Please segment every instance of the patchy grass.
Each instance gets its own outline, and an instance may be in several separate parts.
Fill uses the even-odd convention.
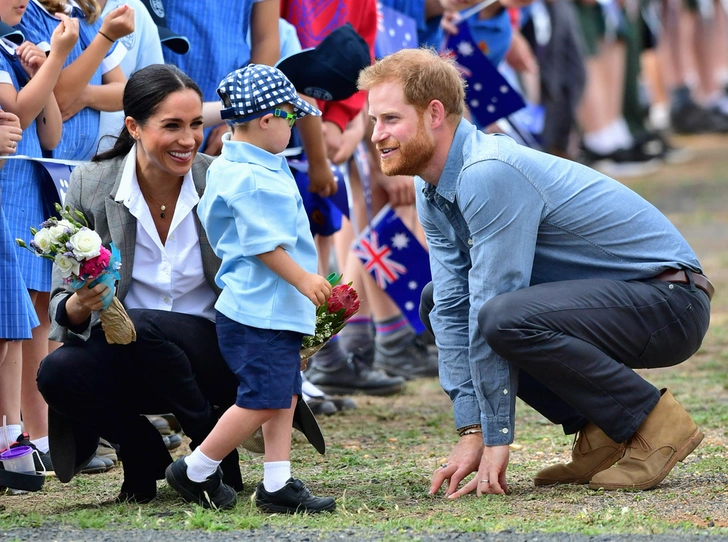
[[[390,540],[412,540],[415,532],[516,532],[629,533],[642,534],[675,532],[728,534],[728,300],[728,157],[725,152],[725,138],[704,137],[689,140],[699,157],[689,165],[667,167],[659,177],[638,180],[630,184],[665,212],[694,246],[717,290],[712,307],[712,326],[700,351],[690,360],[675,368],[643,372],[657,387],[669,387],[706,433],[702,445],[683,463],[679,463],[659,487],[647,492],[595,492],[584,486],[533,487],[531,478],[539,468],[568,459],[572,440],[521,402],[518,406],[517,434],[508,472],[511,495],[505,496],[465,497],[454,501],[428,495],[430,475],[456,442],[449,401],[434,379],[411,382],[403,394],[390,398],[358,397],[359,409],[320,419],[329,446],[326,457],[318,456],[299,434],[294,436],[293,473],[307,481],[314,493],[336,496],[339,508],[335,514],[314,516],[270,516],[258,512],[249,496],[262,476],[262,458],[243,452],[240,463],[246,488],[234,510],[214,513],[182,502],[164,482],[159,482],[158,499],[147,505],[113,504],[121,484],[121,468],[100,475],[78,476],[65,485],[50,477],[41,492],[18,495],[0,495],[0,530],[54,523],[78,528],[231,531],[258,529],[267,524],[275,529],[336,531],[349,528],[385,533]]]

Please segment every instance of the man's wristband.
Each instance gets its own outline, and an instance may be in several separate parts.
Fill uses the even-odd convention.
[[[478,433],[482,433],[482,429],[480,424],[476,424],[468,426],[458,429],[458,434],[460,437],[471,434]]]

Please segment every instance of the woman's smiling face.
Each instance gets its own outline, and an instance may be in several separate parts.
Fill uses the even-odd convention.
[[[137,141],[137,170],[144,172],[146,179],[154,172],[179,177],[183,176],[190,170],[203,139],[202,101],[197,93],[191,89],[183,89],[172,93],[160,102],[154,114],[142,125],[136,123],[133,118],[127,116],[127,126],[131,134]]]

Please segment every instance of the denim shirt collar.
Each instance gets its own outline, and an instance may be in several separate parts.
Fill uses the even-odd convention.
[[[463,155],[463,149],[466,139],[471,136],[476,127],[464,118],[462,118],[455,132],[450,148],[446,162],[437,185],[435,186],[425,182],[423,193],[428,201],[432,202],[436,193],[441,197],[452,203],[455,199],[456,195],[457,186],[464,162]]]

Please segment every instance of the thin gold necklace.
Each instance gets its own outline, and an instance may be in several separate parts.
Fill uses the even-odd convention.
[[[158,205],[159,205],[160,209],[160,217],[164,219],[166,215],[165,214],[166,208],[167,210],[167,205],[160,202],[157,199],[141,190],[141,186],[140,185],[140,190],[144,196],[150,199]]]

